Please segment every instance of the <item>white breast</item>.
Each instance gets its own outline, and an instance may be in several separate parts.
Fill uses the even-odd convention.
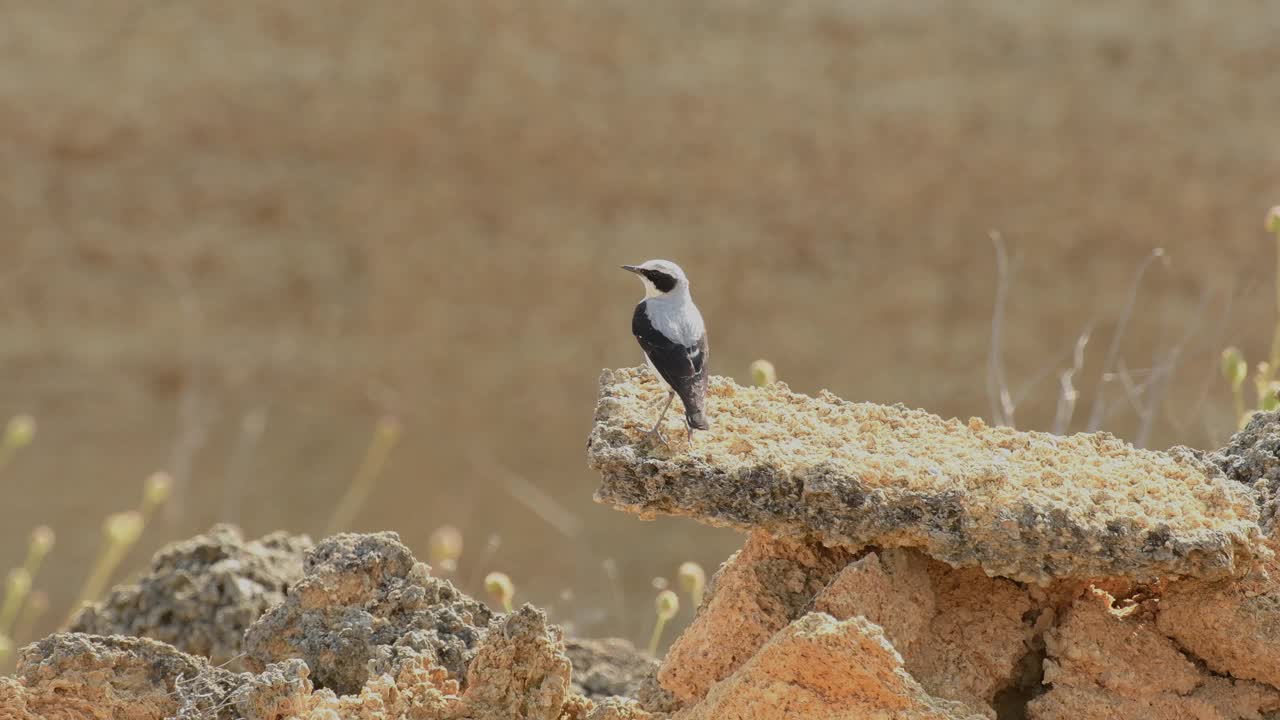
[[[646,303],[645,311],[655,329],[671,340],[686,346],[694,346],[705,333],[703,320],[695,304],[687,296],[683,298],[673,297],[650,298]]]

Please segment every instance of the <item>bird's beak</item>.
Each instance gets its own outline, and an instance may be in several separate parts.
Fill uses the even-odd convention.
[[[622,265],[621,268],[630,272],[635,273],[640,273],[643,271],[638,266],[626,265]]]

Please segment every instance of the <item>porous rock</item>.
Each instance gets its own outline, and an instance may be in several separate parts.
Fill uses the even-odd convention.
[[[911,674],[931,695],[966,703],[974,714],[994,715],[991,704],[997,691],[1012,683],[1034,628],[1024,617],[1034,605],[1025,590],[1009,580],[987,577],[978,569],[952,569],[912,549],[885,549],[870,551],[860,557],[816,544],[752,533],[743,548],[717,571],[709,598],[687,630],[674,642],[659,671],[658,680],[686,706],[702,698],[713,683],[728,676],[757,652],[770,636],[813,609],[842,620],[860,616],[881,627]]]
[[[306,666],[299,661],[274,665],[266,672],[249,679],[233,697],[237,710],[248,720],[275,720],[284,717],[312,720],[536,720],[590,717],[591,703],[568,693],[570,670],[558,629],[548,624],[544,613],[527,605],[517,611],[494,618],[469,667],[466,691],[461,690],[458,682],[426,655],[406,656],[392,672],[371,675],[358,692],[339,696],[327,688],[312,692],[305,676]]]
[[[290,587],[302,577],[304,553],[312,546],[309,537],[277,532],[246,542],[237,527],[216,524],[208,533],[165,546],[153,557],[149,571],[135,583],[114,588],[106,599],[82,608],[71,624],[71,631],[103,635],[115,634],[147,637],[166,642],[183,651],[208,658],[212,664],[234,670],[243,669],[240,659],[246,629],[272,606],[283,601]]]
[[[710,382],[706,407],[714,429],[664,447],[644,438],[654,403],[664,391],[648,372],[634,368],[604,371],[588,448],[589,464],[603,476],[596,500],[647,518],[662,514],[688,516],[713,525],[765,531],[777,536],[814,536],[831,545],[913,546],[955,567],[980,567],[989,575],[1042,584],[1061,577],[1185,575],[1211,579],[1244,573],[1252,561],[1260,531],[1252,492],[1191,451],[1142,451],[1105,433],[1060,436],[944,419],[920,410],[845,401],[825,391],[815,398],[793,393],[782,383],[748,388],[716,376]]]
[[[544,612],[528,604],[495,620],[467,670],[467,686],[458,718],[520,718],[530,720],[556,720],[569,694],[571,667],[559,629],[548,624]]]
[[[450,674],[424,654],[404,658],[392,673],[372,674],[355,693],[339,696],[329,689],[314,689],[307,663],[297,658],[267,665],[260,673],[231,673],[158,641],[143,638],[57,634],[23,649],[15,678],[0,678],[0,720],[162,719],[195,720],[458,720],[556,720],[560,719],[641,720],[648,717],[632,700],[617,699],[598,713],[589,700],[569,695],[570,669],[558,629],[547,623],[544,613],[528,606],[494,619],[474,655],[465,692]]]
[[[931,697],[904,669],[901,658],[878,627],[859,615],[841,622],[823,613],[808,613],[776,634],[748,661],[727,678],[715,684],[700,703],[675,715],[676,720],[721,720],[727,718],[823,718],[827,720],[864,720],[872,717],[887,720],[982,720],[960,703]]]
[[[237,675],[211,666],[205,660],[182,653],[168,644],[144,638],[117,636],[107,637],[77,633],[57,633],[22,649],[14,678],[0,678],[0,720],[67,720],[128,718],[132,720],[161,720],[171,718],[229,718],[229,714],[219,712],[236,683]]]
[[[643,709],[636,701],[618,697],[613,697],[597,701],[586,716],[584,720],[651,720],[655,716]]]
[[[935,600],[934,614],[918,640],[910,645],[904,654],[907,670],[933,695],[961,701],[994,718],[991,705],[998,690],[1013,682],[1019,661],[1027,652],[1034,627],[1025,617],[1033,606],[1027,592],[1010,580],[988,577],[976,568],[953,569],[935,561],[929,563],[929,575]],[[911,612],[903,607],[899,612]]]
[[[1238,582],[1186,580],[1168,583],[1161,594],[1158,629],[1207,664],[1210,669],[1238,678],[1257,680],[1280,688],[1280,562],[1270,561],[1259,566]]]
[[[445,669],[451,677],[462,679],[492,616],[487,607],[456,590],[447,580],[432,577],[426,564],[417,561],[393,532],[367,534],[341,534],[325,539],[306,555],[303,578],[291,589],[288,597],[253,624],[246,634],[247,664],[255,671],[262,671],[268,663],[294,658],[304,659],[310,667],[312,681],[341,695],[358,693],[371,674],[395,676],[402,664],[422,666],[422,658]]]
[[[620,638],[589,639],[581,638],[570,638],[565,640],[565,652],[572,664],[572,692],[596,700],[603,700],[610,697],[636,698],[645,680],[656,672],[658,662],[637,649],[630,641]]]
[[[846,566],[814,599],[814,608],[841,620],[860,615],[880,626],[900,654],[909,656],[918,639],[927,631],[936,611],[936,598],[930,573],[930,562],[928,558],[911,549],[888,549],[869,553]]]
[[[815,596],[854,557],[848,551],[793,539],[775,539],[762,532],[753,532],[741,550],[721,567],[712,580],[709,594],[692,623],[669,648],[656,677],[663,687],[684,703],[702,698],[713,683],[727,677],[753,656],[768,639],[806,612]]]
[[[1097,589],[1087,592],[1068,609],[1058,625],[1045,635],[1047,655],[1044,665],[1044,683],[1051,688],[1026,706],[1029,720],[1112,720],[1118,718],[1149,718],[1153,720],[1254,720],[1280,708],[1280,691],[1258,683],[1215,676],[1202,669],[1157,630],[1150,609],[1138,604],[1116,608],[1110,595]]]
[[[1280,509],[1280,492],[1280,411],[1255,413],[1243,429],[1233,435],[1226,446],[1208,455],[1208,459],[1222,470],[1228,478],[1252,489],[1260,510],[1260,523],[1269,534],[1275,530],[1277,514]]]

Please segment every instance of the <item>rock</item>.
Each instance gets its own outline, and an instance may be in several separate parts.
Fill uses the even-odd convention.
[[[1257,680],[1280,688],[1280,562],[1272,561],[1258,567],[1237,583],[1187,580],[1169,583],[1161,594],[1157,624],[1160,631],[1202,660],[1213,670],[1238,678]]]
[[[309,698],[306,710],[298,714],[299,720],[465,720],[459,713],[458,685],[443,668],[432,664],[424,655],[401,664],[394,675],[384,674],[370,677],[357,694],[337,696],[329,689],[316,690]],[[264,715],[258,717],[246,716],[246,720],[279,720],[279,716]]]
[[[71,631],[102,635],[126,635],[153,638],[167,643],[185,652],[208,658],[212,664],[235,670],[242,669],[243,636],[248,627],[272,606],[283,601],[290,587],[302,577],[304,552],[312,546],[309,538],[277,532],[246,543],[237,527],[217,524],[206,534],[163,547],[152,559],[150,570],[134,584],[116,587],[105,600],[83,608],[71,623]]]
[[[965,702],[975,714],[995,715],[990,706],[997,691],[1012,683],[1032,633],[1032,625],[1023,619],[1033,605],[1026,591],[1008,580],[989,578],[976,569],[954,570],[909,548],[872,551],[836,570],[853,555],[753,532],[742,551],[724,565],[717,574],[710,599],[667,654],[657,677],[685,705],[701,698],[713,682],[725,678],[759,650],[772,635],[811,608],[842,620],[860,616],[882,627],[910,674],[933,696]]]
[[[543,612],[527,604],[519,609],[494,620],[467,671],[467,688],[462,697],[459,717],[472,718],[556,720],[569,694],[571,668],[558,627],[549,626]]]
[[[124,718],[142,720],[231,718],[229,713],[218,713],[236,683],[237,675],[211,666],[205,660],[182,653],[168,644],[144,638],[116,636],[106,637],[76,633],[57,633],[24,648],[20,654],[15,678],[0,678],[0,718],[7,720],[70,720],[74,718]]]
[[[457,591],[448,581],[430,576],[428,566],[416,561],[394,532],[368,534],[342,534],[325,539],[306,555],[303,578],[292,588],[287,598],[255,622],[245,635],[246,664],[255,671],[262,671],[268,663],[299,657],[308,663],[314,683],[341,695],[359,693],[371,674],[395,676],[403,663],[421,668],[423,657],[445,669],[450,676],[461,680],[492,616],[486,606]]]
[[[918,640],[928,628],[936,613],[936,599],[929,571],[930,560],[918,552],[907,549],[888,549],[870,553],[846,566],[814,599],[814,609],[844,620],[859,615],[880,626],[900,654],[908,656]]]
[[[962,701],[994,718],[995,714],[990,707],[998,690],[1014,682],[1019,660],[1026,654],[1033,632],[1033,625],[1024,618],[1033,607],[1027,592],[1009,580],[988,577],[976,568],[956,570],[936,562],[929,562],[929,572],[935,604],[935,612],[928,626],[904,654],[906,669],[934,696]],[[902,608],[899,613],[911,613],[910,608]]]
[[[1191,576],[1212,580],[1245,573],[1259,547],[1258,511],[1251,491],[1190,451],[1142,451],[1105,433],[1059,436],[943,419],[922,411],[845,401],[825,391],[815,398],[792,393],[781,383],[759,388],[740,387],[727,378],[712,378],[707,399],[714,430],[697,435],[693,447],[676,439],[670,449],[650,444],[643,435],[661,390],[648,372],[637,368],[602,372],[599,399],[588,444],[589,464],[603,475],[596,500],[648,518],[662,513],[786,537],[814,537],[831,546],[912,546],[954,567],[980,567],[989,575],[1042,584],[1057,578]]]
[[[236,715],[247,720],[276,720],[280,718],[306,717],[314,707],[313,687],[309,679],[309,669],[304,661],[297,658],[268,666],[262,673],[255,675],[246,673],[239,678],[241,683],[228,697],[236,711]]]
[[[640,707],[636,701],[615,697],[598,701],[586,716],[585,720],[650,720],[655,717]]]
[[[679,700],[686,703],[700,699],[715,682],[727,677],[753,656],[765,642],[810,608],[813,598],[853,557],[848,551],[790,539],[774,539],[761,531],[750,534],[742,550],[723,565],[712,580],[708,597],[690,625],[671,646],[658,671],[658,681]]]
[[[572,691],[596,701],[611,697],[636,698],[645,679],[654,674],[658,666],[658,662],[637,649],[627,639],[611,638],[597,640],[576,638],[565,640],[565,651],[572,664]]]
[[[1238,720],[1261,718],[1262,713],[1280,709],[1280,691],[1248,681],[1216,677],[1203,670],[1158,631],[1148,609],[1138,605],[1115,609],[1110,595],[1096,589],[1081,597],[1067,610],[1059,625],[1047,633],[1044,681],[1052,689],[1029,703],[1027,717],[1033,720],[1109,720],[1115,718]]]
[[[1208,455],[1208,460],[1220,468],[1227,477],[1253,490],[1260,509],[1260,523],[1268,533],[1274,532],[1280,500],[1280,411],[1257,413],[1250,419],[1245,428],[1233,435],[1226,446]]]
[[[979,720],[981,716],[970,713],[962,704],[931,697],[903,668],[901,659],[879,627],[859,616],[841,622],[823,613],[809,613],[776,634],[753,657],[730,676],[714,685],[701,703],[675,716],[680,720],[819,718],[826,720],[959,720]]]

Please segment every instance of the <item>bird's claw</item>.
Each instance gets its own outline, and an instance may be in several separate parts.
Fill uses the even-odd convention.
[[[646,432],[646,437],[648,437],[652,443],[669,447],[669,443],[667,438],[658,427],[655,427]]]

